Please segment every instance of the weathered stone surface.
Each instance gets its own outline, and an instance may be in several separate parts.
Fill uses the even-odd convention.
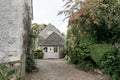
[[[28,43],[27,41],[29,40],[26,40],[29,34],[31,22],[31,11],[32,13],[31,8],[31,0],[0,0],[0,63],[9,62],[13,61],[20,60],[21,56],[21,55],[26,53],[26,49],[28,45],[29,44],[25,44],[23,43]]]
[[[18,69],[18,73],[19,71],[20,73],[21,80],[24,80],[25,76],[25,54],[29,53],[30,45],[30,31],[32,15],[32,0],[0,0],[0,64],[3,63],[4,63],[8,64],[9,62],[14,63],[16,63],[16,60],[19,64],[20,62],[20,72]],[[17,75],[16,73],[14,79],[12,80],[18,80],[16,79],[15,78]]]

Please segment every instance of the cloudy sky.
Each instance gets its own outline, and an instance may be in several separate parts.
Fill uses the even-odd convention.
[[[62,32],[66,34],[68,21],[67,20],[63,21],[65,17],[66,16],[62,15],[57,16],[57,15],[60,10],[64,10],[63,9],[64,2],[61,0],[33,0],[33,16],[34,20],[33,18],[33,23],[39,23],[39,24],[43,23],[47,24],[51,23],[52,24],[58,29]]]

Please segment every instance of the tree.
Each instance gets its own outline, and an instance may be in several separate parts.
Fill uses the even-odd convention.
[[[37,70],[35,63],[35,60],[33,55],[35,48],[35,43],[36,39],[38,36],[38,35],[42,29],[43,29],[47,26],[45,24],[41,24],[33,23],[32,26],[31,37],[30,35],[31,38],[30,45],[31,43],[30,54],[26,56],[26,72],[30,73],[36,70]]]
[[[36,37],[37,39],[38,35],[40,32],[41,31],[46,27],[46,24],[41,24],[33,23],[32,26],[32,36],[31,34],[32,40],[32,49],[36,48],[35,47]]]
[[[69,24],[72,25],[71,31],[72,29],[73,35],[77,36],[81,36],[87,32],[91,33],[96,36],[98,41],[101,42],[105,42],[114,43],[120,41],[120,39],[117,37],[120,37],[120,26],[119,28],[120,24],[120,12],[119,14],[120,10],[120,4],[118,4],[118,0],[87,0],[83,2],[82,1],[81,7],[82,8],[80,8],[74,13],[73,14],[72,16],[68,15],[70,16],[69,20]],[[74,12],[74,10],[72,11]]]
[[[94,55],[95,58],[100,57],[101,53],[105,54],[104,50],[105,50],[111,46],[108,45],[110,45],[116,48],[115,49],[114,53],[113,51],[111,52],[115,54],[111,57],[110,52],[107,53],[109,54],[104,55],[101,60],[103,60],[104,61],[100,61],[102,66],[102,71],[106,74],[111,76],[112,78],[112,80],[119,80],[117,79],[120,74],[120,64],[118,59],[120,58],[116,56],[116,49],[119,50],[113,45],[117,43],[117,44],[120,43],[120,7],[119,0],[85,0],[78,9],[77,12],[74,8],[72,15],[70,14],[68,14],[69,18],[69,26],[71,27],[68,33],[69,36],[70,34],[70,43],[72,43],[74,38],[73,48],[72,46],[71,48],[71,44],[67,46],[68,48],[70,47],[69,51],[70,55],[69,54],[71,61],[75,64],[77,64],[80,69],[84,69],[88,68],[89,69],[91,65],[94,65],[95,60],[93,58],[91,54],[92,53],[94,53],[91,51],[91,47],[95,47],[93,49],[97,52],[99,51],[99,53],[96,53]],[[101,46],[105,46],[106,44],[106,48],[105,48]],[[111,58],[112,58],[109,62],[107,61]],[[108,49],[108,51],[111,51],[111,49]],[[97,45],[98,45],[98,47],[94,46]],[[100,55],[100,56],[96,56],[99,55]],[[103,58],[106,57],[105,59]],[[71,34],[70,32],[71,30]],[[92,61],[93,59],[94,61]],[[115,63],[115,65],[113,64]],[[71,10],[70,11],[71,13]],[[113,62],[114,60],[114,63]]]
[[[37,36],[40,32],[41,31],[46,27],[46,24],[41,24],[33,23],[32,26],[32,32],[34,36]]]

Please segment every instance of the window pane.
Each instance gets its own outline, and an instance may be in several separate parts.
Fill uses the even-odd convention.
[[[47,52],[47,47],[45,47],[44,50],[44,52]]]
[[[58,51],[56,46],[55,48],[54,46],[54,52],[57,52]]]

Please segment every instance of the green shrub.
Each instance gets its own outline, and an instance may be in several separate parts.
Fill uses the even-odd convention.
[[[76,65],[76,66],[78,69],[88,71],[93,70],[95,66],[94,67],[94,63],[93,65],[91,61],[84,61]]]
[[[89,70],[93,69],[93,66],[94,68],[96,64],[94,62],[90,56],[90,45],[95,43],[96,41],[96,40],[93,35],[92,35],[89,33],[85,33],[84,36],[78,36],[80,37],[76,39],[74,46],[69,49],[69,53],[71,53],[69,55],[71,62],[72,63],[76,65],[77,67],[78,68],[84,70]]]
[[[85,46],[93,44],[97,43],[96,42],[96,38],[93,34],[89,33],[85,33],[83,37],[82,35],[78,40],[78,43],[81,45]]]
[[[71,60],[69,56],[67,55],[63,58],[69,62],[71,62]]]
[[[83,61],[90,60],[90,49],[89,45],[79,43],[79,40],[78,43],[76,43],[75,47],[72,48],[71,51],[70,57],[72,62],[75,64],[81,63]],[[92,60],[92,59],[91,58],[91,60]]]
[[[43,59],[43,56],[44,54],[42,50],[40,50],[39,57],[37,58],[42,59]]]
[[[96,45],[92,45],[91,48],[91,56],[92,58],[97,64],[104,74],[111,76],[111,80],[118,80],[118,79],[120,75],[120,57],[116,56],[115,57],[116,51],[116,49],[113,45],[109,44],[94,44]]]
[[[36,69],[35,60],[32,56],[28,56],[26,59],[26,72],[29,73],[33,72],[34,69]]]
[[[87,71],[88,70],[92,70],[95,66],[96,65],[92,59],[91,60],[90,53],[90,45],[89,47],[90,43],[89,41],[89,44],[85,43],[80,43],[84,41],[81,39],[81,40],[77,42],[75,46],[71,49],[71,54],[69,55],[70,57],[71,62],[76,65],[77,68]]]
[[[67,48],[63,47],[65,48],[60,48],[60,58],[64,58],[67,54]]]
[[[112,55],[110,56],[115,55],[116,51],[116,49],[113,45],[109,44],[94,44],[96,45],[91,45],[91,54],[90,54],[92,59],[97,63],[95,64],[99,64],[101,59],[106,55]]]
[[[10,67],[10,65],[6,64],[7,65],[4,64],[0,65],[0,80],[6,79],[4,80],[9,80],[11,76],[13,76],[15,74],[15,70]]]
[[[111,80],[119,80],[120,74],[120,56],[117,56],[105,55],[102,59],[100,63],[100,66],[103,73],[108,75],[111,76]]]
[[[38,49],[35,49],[33,54],[34,54],[35,59],[43,59],[43,57],[44,53],[43,53],[42,49],[36,48]]]

